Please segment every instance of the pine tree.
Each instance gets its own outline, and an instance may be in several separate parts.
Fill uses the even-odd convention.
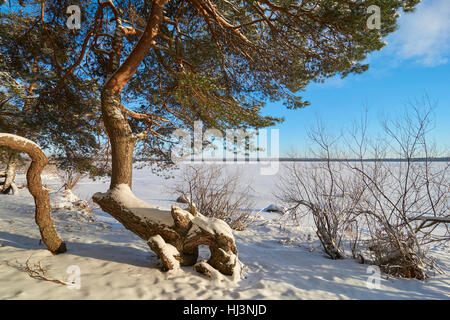
[[[58,56],[57,46],[48,46],[56,62],[50,71],[57,73],[58,81],[49,80],[43,85],[46,89],[39,93],[40,105],[51,110],[69,90],[73,95],[71,101],[84,96],[78,87],[89,82],[96,89],[101,102],[100,110],[92,108],[91,112],[101,116],[111,146],[112,172],[109,193],[94,195],[94,201],[128,228],[149,242],[169,269],[174,259],[164,255],[164,246],[166,242],[178,249],[181,263],[190,264],[196,260],[197,245],[207,242],[211,249],[210,265],[225,273],[230,273],[233,264],[230,259],[237,253],[231,238],[210,234],[203,228],[200,237],[193,239],[186,233],[198,216],[195,210],[190,215],[173,209],[174,229],[170,232],[155,221],[143,221],[119,201],[122,195],[133,196],[128,191],[132,181],[133,154],[137,152],[150,158],[166,158],[174,142],[170,140],[171,133],[178,128],[192,128],[194,120],[202,120],[206,127],[222,130],[229,128],[258,128],[270,126],[283,119],[260,115],[266,101],[283,101],[287,108],[298,109],[310,104],[299,95],[310,82],[319,82],[331,77],[362,73],[369,68],[362,62],[370,52],[381,49],[385,44],[382,38],[395,30],[399,10],[411,11],[420,0],[162,0],[146,1],[128,0],[94,2],[87,1],[71,1],[70,5],[78,5],[82,11],[81,30],[61,30],[68,42],[63,47],[64,59]],[[66,25],[68,1],[21,1],[27,8],[30,18],[54,30]],[[368,11],[370,5],[378,5],[382,23],[380,29],[371,29],[367,27]],[[210,239],[219,239],[222,247]],[[196,216],[192,222],[186,217]]]
[[[53,85],[58,79],[59,61],[64,61],[70,53],[66,50],[69,40],[63,27],[52,28],[41,23],[36,23],[35,19],[24,13],[7,12],[1,14],[0,35],[0,80],[2,84],[0,94],[0,131],[14,134],[31,139],[47,149],[55,160],[58,167],[88,173],[94,176],[106,174],[106,170],[98,165],[96,155],[101,151],[97,136],[98,130],[94,130],[99,120],[92,111],[99,102],[92,84],[72,76],[56,94],[50,96],[40,94],[47,88]],[[6,170],[5,181],[2,189],[2,193],[9,193],[14,182],[15,171],[19,157],[16,151],[9,149],[5,162],[10,170]]]

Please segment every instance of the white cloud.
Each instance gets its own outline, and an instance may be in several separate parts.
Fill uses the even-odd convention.
[[[433,66],[447,63],[450,57],[450,0],[426,0],[419,4],[415,12],[406,14],[401,17],[399,23],[399,29],[394,33],[389,41],[392,49],[395,50],[397,56],[401,59],[413,59],[418,62],[429,66]]]

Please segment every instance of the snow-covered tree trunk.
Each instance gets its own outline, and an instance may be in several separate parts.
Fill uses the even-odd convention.
[[[114,187],[105,193],[97,193],[93,196],[93,200],[100,205],[102,209],[112,215],[128,229],[146,241],[150,247],[160,258],[163,270],[172,270],[179,266],[196,265],[198,256],[198,245],[205,245],[209,246],[211,254],[208,264],[225,275],[240,276],[235,274],[237,266],[237,251],[232,231],[226,222],[219,219],[205,217],[193,207],[190,212],[174,206],[170,211],[158,209],[135,197],[130,188],[127,184],[121,184]],[[204,268],[195,268],[200,272]]]
[[[16,194],[18,193],[18,189],[15,184],[16,171],[18,163],[19,158],[18,157],[18,152],[15,150],[11,149],[9,153],[8,164],[7,162],[7,167],[4,173],[4,180],[3,185],[1,191],[4,194]]]
[[[30,156],[32,161],[27,172],[27,184],[30,192],[34,198],[36,210],[35,213],[35,220],[40,230],[41,236],[43,241],[49,250],[54,254],[66,252],[66,245],[62,240],[57,233],[52,219],[50,213],[50,201],[48,192],[42,185],[41,176],[41,172],[48,162],[47,158],[40,147],[30,140],[19,136],[5,133],[0,133],[0,146],[5,146],[20,152],[25,152]]]

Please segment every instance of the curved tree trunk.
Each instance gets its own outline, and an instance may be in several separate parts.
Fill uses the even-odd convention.
[[[50,213],[50,203],[48,191],[43,188],[41,178],[41,172],[48,162],[47,158],[40,147],[32,141],[22,137],[10,134],[0,133],[0,146],[5,146],[18,151],[25,152],[31,157],[32,161],[27,172],[27,182],[28,188],[33,197],[34,197],[36,209],[35,214],[35,220],[39,228],[43,242],[52,253],[62,253],[66,251],[66,245],[62,240],[57,233],[52,219]]]

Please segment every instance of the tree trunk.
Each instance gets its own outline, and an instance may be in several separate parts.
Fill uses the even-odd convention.
[[[135,197],[131,190],[133,155],[135,140],[128,122],[122,112],[120,95],[105,88],[102,93],[102,112],[104,124],[111,143],[112,153],[112,175],[110,189],[105,193],[95,193],[93,199],[103,210],[114,217],[128,229],[146,241],[150,247],[158,256],[165,271],[173,269],[179,266],[193,265],[197,262],[199,245],[209,245],[211,253],[211,257],[208,262],[211,266],[226,275],[233,275],[237,262],[237,251],[231,229],[224,221],[205,217],[195,211],[191,213],[173,206],[171,211],[154,208],[143,201]],[[204,268],[195,268],[200,271]]]
[[[180,266],[196,265],[199,245],[206,245],[210,247],[211,256],[207,263],[224,275],[233,275],[237,270],[237,250],[231,228],[223,221],[219,219],[206,217],[195,211],[189,212],[174,206],[170,211],[158,209],[135,197],[127,184],[121,184],[105,193],[94,193],[93,200],[106,212],[112,215],[128,229],[146,241],[150,247],[159,257],[164,271],[174,269]],[[200,272],[204,268],[195,268]]]
[[[93,199],[104,211],[112,215],[128,229],[146,241],[152,250],[157,254],[161,261],[163,270],[170,270],[182,265],[195,265],[198,255],[198,245],[203,244],[210,246],[211,258],[208,263],[221,272],[228,275],[233,274],[237,261],[237,252],[231,229],[225,222],[215,219],[211,219],[173,207],[171,211],[154,208],[143,201],[135,197],[131,190],[132,179],[133,152],[136,141],[123,109],[121,101],[121,91],[136,72],[140,64],[154,44],[154,40],[158,33],[160,24],[163,19],[163,9],[168,0],[154,0],[145,30],[137,44],[125,61],[120,65],[122,50],[122,43],[125,33],[118,11],[115,15],[116,29],[112,39],[112,47],[108,69],[108,77],[101,94],[101,104],[102,116],[106,131],[110,141],[112,156],[112,174],[110,188],[106,193],[95,193]],[[197,268],[202,271],[208,268]]]
[[[5,172],[5,178],[1,192],[4,194],[17,194],[17,188],[15,185],[16,170],[17,168],[19,158],[18,157],[18,152],[15,150],[11,149],[9,153],[9,157],[6,171]]]
[[[110,140],[112,157],[112,172],[110,188],[111,189],[120,184],[127,184],[131,189],[132,183],[132,159],[135,142],[132,133],[131,127],[122,112],[121,98],[120,94],[114,93],[108,89],[104,89],[101,98],[101,106],[103,119],[108,136]]]
[[[15,150],[25,152],[31,157],[32,161],[27,172],[27,182],[28,188],[35,201],[35,220],[39,228],[43,242],[51,252],[55,254],[66,252],[66,245],[61,239],[57,233],[52,219],[50,213],[50,201],[48,191],[42,187],[41,172],[48,162],[47,158],[39,146],[30,140],[12,134],[0,133],[0,146],[5,146]]]

